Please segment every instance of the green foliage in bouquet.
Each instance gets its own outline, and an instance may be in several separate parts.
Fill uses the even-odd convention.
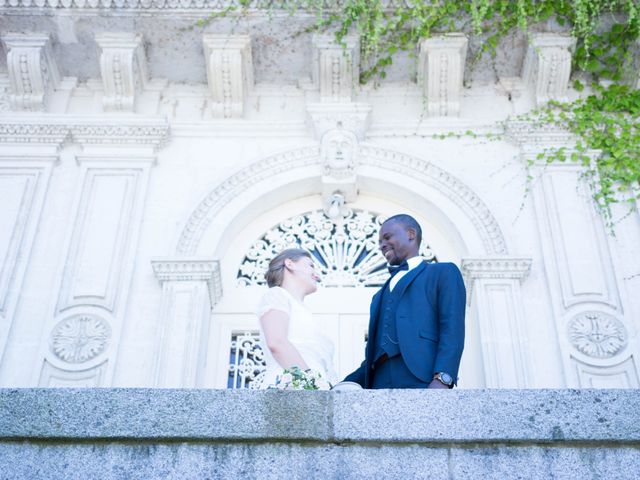
[[[282,370],[284,371],[276,378],[275,388],[285,390],[328,390],[331,386],[329,382],[323,378],[320,373],[312,370],[303,370],[297,366]]]

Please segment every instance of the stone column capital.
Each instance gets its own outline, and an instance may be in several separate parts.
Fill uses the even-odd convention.
[[[185,281],[206,282],[210,297],[212,307],[219,301],[222,296],[219,261],[217,260],[188,257],[167,257],[165,258],[157,258],[151,260],[153,270],[156,277],[161,283],[170,282],[180,282]]]
[[[465,277],[472,279],[511,279],[523,281],[528,275],[531,267],[532,259],[525,257],[496,256],[489,257],[463,258],[461,269]]]

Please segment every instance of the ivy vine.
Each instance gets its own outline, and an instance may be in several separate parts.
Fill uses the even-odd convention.
[[[344,45],[346,35],[357,33],[360,41],[360,81],[364,83],[383,78],[397,53],[403,51],[415,56],[418,42],[433,35],[454,32],[463,32],[470,36],[474,47],[472,63],[486,54],[494,56],[502,38],[519,30],[526,34],[534,29],[557,28],[568,30],[577,41],[573,57],[574,87],[581,91],[585,82],[593,86],[593,94],[571,103],[552,103],[528,116],[536,121],[555,124],[574,133],[579,138],[575,148],[569,155],[565,149],[550,149],[541,155],[549,161],[571,160],[583,163],[595,183],[594,197],[607,221],[611,222],[611,205],[620,199],[620,193],[628,195],[634,203],[640,196],[640,132],[638,128],[640,109],[640,92],[624,85],[635,75],[634,82],[638,81],[638,65],[635,57],[640,36],[640,0],[318,0],[266,0],[259,5],[272,10],[284,8],[293,14],[301,11],[315,15],[316,21],[308,30],[334,33],[337,41]],[[256,5],[256,0],[238,0],[238,4],[213,14],[201,24],[235,13],[247,14],[249,8]],[[600,150],[602,154],[594,159],[589,154],[589,150]],[[598,86],[603,79],[613,84],[607,88]]]
[[[608,225],[613,228],[613,222],[611,207],[622,199],[626,199],[632,208],[636,208],[636,202],[640,197],[640,90],[630,88],[626,85],[613,84],[607,87],[596,86],[593,94],[570,103],[552,102],[547,106],[522,117],[539,124],[550,124],[573,132],[578,138],[574,148],[549,148],[537,156],[539,160],[564,162],[568,160],[581,163],[585,168],[586,176],[592,188],[594,198]],[[598,153],[596,157],[592,156],[594,150]]]

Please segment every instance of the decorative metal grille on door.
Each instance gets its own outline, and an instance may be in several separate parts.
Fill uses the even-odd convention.
[[[265,368],[264,354],[259,342],[259,333],[255,331],[244,331],[242,332],[233,332],[231,336],[231,341],[227,388],[235,389],[242,388],[258,388]]]
[[[378,214],[356,209],[352,209],[337,220],[331,220],[321,209],[292,217],[273,227],[252,245],[241,263],[237,276],[240,285],[266,285],[265,274],[269,261],[284,249],[294,247],[306,249],[313,255],[322,279],[321,285],[327,287],[353,287],[357,286],[374,287],[382,286],[388,277],[385,260],[378,248],[378,235],[380,227],[385,218]],[[437,258],[426,243],[422,243],[421,254],[428,262],[437,262]]]

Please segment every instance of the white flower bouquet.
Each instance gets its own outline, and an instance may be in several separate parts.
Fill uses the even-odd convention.
[[[320,374],[322,373],[310,369],[304,370],[296,366],[283,370],[282,374],[276,377],[275,388],[283,390],[328,390],[331,388],[331,384]]]

